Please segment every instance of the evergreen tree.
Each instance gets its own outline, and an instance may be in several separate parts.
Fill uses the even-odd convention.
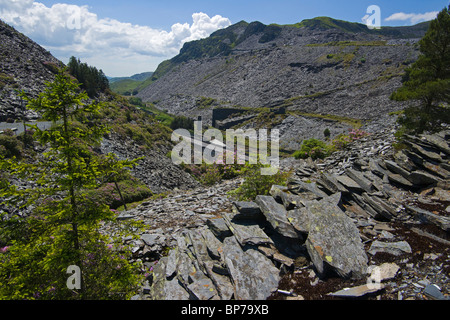
[[[450,99],[450,6],[441,11],[438,15],[436,19],[431,22],[429,29],[423,39],[419,42],[421,54],[418,59],[411,67],[407,69],[403,82],[403,86],[392,94],[391,98],[398,101],[414,100],[419,101],[419,105],[410,107],[405,110],[403,117],[399,117],[399,123],[403,126],[403,130],[407,132],[420,133],[424,131],[430,131],[439,130],[440,126],[445,123],[450,123],[450,110],[448,106]]]
[[[116,174],[125,168],[134,165],[135,161],[118,161],[113,154],[98,156],[91,149],[97,146],[108,129],[100,123],[99,113],[101,105],[95,104],[86,104],[88,97],[86,93],[79,90],[79,86],[62,69],[53,81],[35,100],[22,93],[23,98],[28,102],[28,108],[41,113],[43,120],[55,122],[51,129],[44,131],[34,125],[35,137],[42,145],[48,146],[46,153],[32,163],[18,162],[13,159],[0,159],[0,171],[5,174],[0,185],[0,198],[7,199],[6,204],[28,208],[32,212],[27,216],[12,216],[5,213],[0,214],[0,257],[0,299],[123,299],[134,293],[138,279],[135,267],[128,262],[125,251],[121,252],[121,236],[117,240],[100,232],[101,223],[114,222],[115,215],[107,206],[90,202],[84,194],[89,190],[96,189],[106,177]],[[75,292],[66,286],[68,266],[75,266],[81,269],[81,289]],[[33,181],[35,185],[31,188],[20,189],[8,181],[8,177]]]
[[[107,89],[109,89],[109,82],[106,76],[103,71],[82,62],[78,59],[72,56],[69,60],[68,66],[68,70],[70,74],[76,78],[80,84],[80,87],[85,90],[89,97],[93,98],[99,94],[97,93],[103,92]]]

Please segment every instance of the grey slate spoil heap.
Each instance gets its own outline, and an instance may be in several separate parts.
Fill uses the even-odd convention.
[[[409,148],[396,153],[381,142],[390,139],[382,135],[373,135],[354,144],[345,153],[337,153],[322,162],[303,161],[289,180],[286,187],[274,185],[269,196],[257,196],[254,202],[232,202],[232,210],[225,210],[214,216],[209,215],[203,224],[177,229],[170,243],[168,234],[163,233],[170,251],[158,261],[143,290],[135,299],[250,300],[261,300],[269,298],[278,288],[282,276],[308,266],[321,280],[331,276],[346,279],[365,280],[373,278],[373,270],[387,269],[390,275],[381,277],[380,282],[395,277],[399,268],[397,264],[370,265],[369,261],[376,253],[405,257],[412,256],[412,249],[408,241],[395,241],[395,236],[389,233],[391,223],[431,224],[448,235],[450,224],[449,216],[422,209],[413,203],[418,200],[423,201],[433,200],[450,205],[450,130],[438,134],[407,138],[405,143]],[[379,283],[379,287],[363,286],[330,294],[337,296],[361,296],[384,288],[384,284]],[[450,242],[439,236],[417,230],[425,239],[432,239],[448,247]],[[448,290],[448,274],[437,272],[435,277],[443,277],[445,286],[439,290]],[[447,258],[440,268],[449,268],[448,249],[446,249]],[[436,288],[428,288],[426,292],[436,292]],[[401,289],[397,288],[398,296],[402,296]],[[406,275],[407,270],[398,271]]]

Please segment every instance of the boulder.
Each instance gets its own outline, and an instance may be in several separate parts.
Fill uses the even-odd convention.
[[[394,174],[390,173],[392,174],[388,174],[388,180],[395,185],[399,185],[403,187],[409,188],[413,188],[414,186],[415,185],[401,175],[399,174]]]
[[[369,281],[372,283],[380,283],[383,281],[393,279],[397,274],[400,268],[397,264],[393,263],[383,263],[382,265],[378,266],[370,266],[367,271],[368,274],[370,274]]]
[[[235,237],[229,237],[224,240],[224,259],[234,284],[236,300],[266,300],[273,292],[277,290],[280,277],[280,272],[266,256],[257,250],[253,249],[243,250]]]
[[[307,208],[303,207],[301,208],[295,208],[297,209],[287,211],[287,216],[288,220],[295,229],[299,232],[304,233],[308,233],[309,231],[309,225],[308,212]]]
[[[407,145],[415,152],[423,157],[431,160],[437,162],[441,162],[443,161],[439,153],[436,149],[424,146],[422,146],[414,142],[413,142],[409,139],[405,139],[404,142]],[[412,138],[409,135],[408,138]]]
[[[386,160],[385,161],[386,167],[392,172],[396,174],[398,174],[402,177],[406,179],[408,179],[410,172],[405,169],[395,162],[394,161]]]
[[[430,223],[435,225],[447,232],[450,231],[450,218],[436,214],[432,212],[419,208],[409,205],[405,205],[406,209],[418,220],[425,223]]]
[[[329,267],[339,275],[344,278],[350,278],[361,279],[366,272],[368,260],[357,228],[351,219],[336,205],[329,201],[324,200],[312,203],[307,207],[309,212],[309,233],[306,242],[307,249],[313,263],[320,275],[324,275],[328,271]]]
[[[366,285],[362,285],[355,287],[349,288],[345,288],[336,292],[328,294],[331,296],[345,298],[354,298],[361,297],[368,294],[377,292],[385,288],[386,287],[382,284],[364,284]]]
[[[357,183],[346,175],[344,174],[345,175],[336,176],[337,181],[341,184],[346,188],[352,191],[359,192],[363,191],[362,187]]]
[[[390,220],[394,218],[397,214],[393,208],[380,198],[375,196],[370,196],[366,193],[362,195],[366,202],[367,203],[379,214],[373,218],[380,219],[385,219]]]
[[[369,162],[369,168],[373,174],[377,175],[378,177],[383,178],[387,173],[387,172],[380,164],[381,161],[380,160],[370,159]]]
[[[307,183],[297,179],[290,179],[288,182],[289,190],[294,193],[300,195],[304,198],[308,200],[322,199],[323,198],[327,196],[327,194],[318,188],[316,183],[315,182]]]

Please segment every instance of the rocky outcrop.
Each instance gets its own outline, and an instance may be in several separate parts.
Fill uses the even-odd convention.
[[[51,55],[52,54],[13,28],[1,21],[0,22],[0,83],[0,122],[16,120],[21,120],[25,107],[16,90],[24,90],[31,96],[35,98],[45,87],[45,83],[53,80],[57,67],[61,67],[62,63]],[[25,115],[28,120],[37,119],[38,115],[31,111],[26,110]]]
[[[102,140],[101,147],[101,152],[106,153],[112,152],[120,159],[134,159],[141,158],[135,167],[131,169],[133,176],[137,178],[149,187],[154,194],[158,194],[178,189],[183,190],[191,189],[199,186],[199,183],[188,173],[178,166],[174,165],[171,159],[167,155],[171,148],[170,143],[162,144],[158,147],[143,149],[131,139],[124,138],[115,133],[111,133],[110,135]]]
[[[398,152],[378,142],[389,141],[389,132],[370,137],[351,145],[347,152],[348,160],[341,163],[341,153],[321,162],[295,161],[292,166],[297,169],[286,186],[273,186],[269,196],[259,196],[252,202],[235,202],[219,195],[232,188],[235,182],[226,183],[227,189],[217,186],[209,190],[198,190],[195,205],[204,209],[186,214],[198,223],[159,230],[156,237],[145,235],[135,254],[150,266],[154,264],[148,254],[154,257],[168,248],[168,254],[164,254],[148,277],[147,288],[135,299],[236,299],[255,300],[292,297],[304,294],[301,287],[293,289],[304,273],[313,274],[309,287],[319,287],[329,279],[340,278],[343,286],[329,288],[323,298],[350,298],[381,294],[390,299],[419,298],[428,291],[438,293],[433,296],[442,299],[449,291],[447,273],[437,271],[449,268],[448,208],[450,204],[448,179],[443,176],[449,161],[448,151],[450,131],[431,136],[410,137],[404,142],[412,147]],[[148,217],[149,204],[153,211],[161,205],[148,203],[132,212],[133,218]],[[389,179],[389,175],[399,174],[398,167],[403,169],[405,177],[413,186],[400,184]],[[426,151],[412,157],[422,166],[407,167],[411,150],[419,147]],[[185,206],[195,204],[180,194],[177,199],[160,200]],[[434,179],[417,180],[415,172],[425,173]],[[176,220],[176,212],[166,218]],[[438,167],[427,168],[429,162]],[[348,283],[355,284],[348,290]],[[432,211],[426,205],[434,206]]]

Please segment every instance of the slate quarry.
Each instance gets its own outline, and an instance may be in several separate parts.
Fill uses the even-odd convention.
[[[301,160],[284,160],[283,166],[294,170],[286,186],[273,185],[269,195],[258,195],[254,201],[236,201],[226,196],[227,191],[237,186],[240,181],[229,181],[209,189],[198,189],[192,193],[161,200],[156,204],[148,203],[129,212],[126,218],[150,221],[152,216],[148,214],[167,202],[166,210],[159,211],[159,223],[154,223],[155,230],[150,230],[136,244],[135,259],[139,259],[152,271],[148,273],[146,284],[134,299],[217,300],[318,299],[378,298],[394,300],[413,299],[447,299],[449,291],[450,251],[448,234],[450,222],[449,148],[450,130],[433,135],[411,136],[404,141],[408,148],[397,151],[389,145],[395,140],[391,132],[384,132],[364,138],[352,144],[348,150],[336,153],[323,161]],[[186,217],[183,224],[176,217],[177,212]],[[164,218],[173,222],[166,225],[161,223]]]

